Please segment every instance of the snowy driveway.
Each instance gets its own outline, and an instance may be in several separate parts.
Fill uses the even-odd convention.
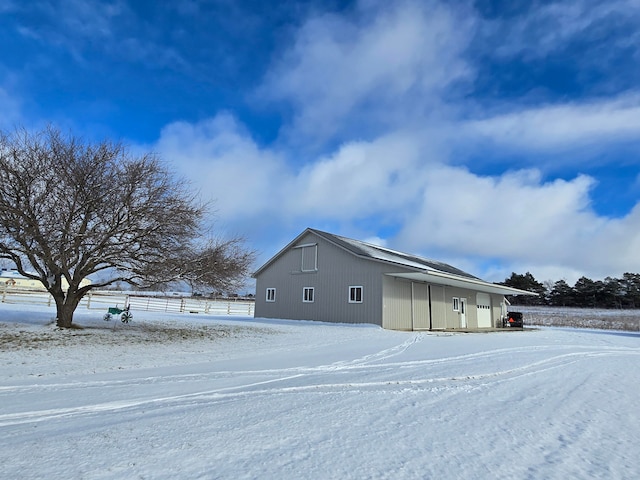
[[[88,326],[80,340],[43,325],[43,312],[21,312],[13,307],[11,311],[0,311],[9,320],[0,331],[70,336],[66,340],[42,347],[3,349],[0,353],[0,478],[61,478],[337,479],[636,478],[640,473],[640,335],[627,333],[553,329],[481,334],[441,334],[390,332],[376,327],[264,321],[218,317],[141,314],[135,324],[228,328],[231,335],[160,343],[128,342],[135,330],[106,329],[88,317],[77,321]]]

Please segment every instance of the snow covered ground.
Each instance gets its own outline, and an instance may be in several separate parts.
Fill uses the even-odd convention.
[[[525,325],[538,326],[552,326],[571,327],[620,330],[640,332],[640,310],[634,309],[598,309],[543,306],[521,306],[513,305],[509,310],[523,312]]]
[[[136,312],[132,325],[102,321],[96,312],[78,311],[76,323],[84,329],[59,331],[51,324],[52,308],[0,304],[0,478],[5,479],[170,479],[535,479],[638,478],[640,474],[640,333],[552,328],[475,334],[392,332],[372,326],[336,325],[246,318]]]

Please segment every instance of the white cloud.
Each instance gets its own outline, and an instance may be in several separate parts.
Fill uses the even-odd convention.
[[[400,241],[411,250],[422,250],[430,247],[457,253],[461,252],[490,257],[496,256],[514,258],[524,254],[529,258],[544,260],[554,250],[563,248],[566,228],[577,223],[575,219],[586,218],[585,224],[597,223],[597,219],[588,211],[589,199],[588,194],[593,181],[589,178],[581,176],[569,182],[561,180],[543,183],[537,171],[531,170],[512,172],[492,177],[475,175],[463,168],[440,166],[425,175],[425,185],[420,208],[407,222],[399,237]]]
[[[569,181],[559,180],[544,182],[535,170],[512,172],[493,177],[477,176],[463,169],[446,166],[433,170],[428,174],[421,208],[406,222],[396,241],[406,250],[417,252],[439,251],[448,255],[475,258],[477,274],[481,269],[482,259],[499,259],[503,262],[521,265],[534,272],[536,268],[545,273],[566,270],[566,274],[555,276],[556,280],[568,276],[574,278],[578,273],[603,277],[630,271],[640,271],[640,204],[625,218],[613,219],[597,215],[590,207],[590,192],[595,180],[586,176],[578,176]]]
[[[578,103],[569,103],[530,108],[469,122],[464,126],[466,133],[472,138],[484,138],[505,146],[511,146],[528,151],[533,151],[590,145],[630,139],[638,139],[640,135],[640,96],[636,94],[629,94],[611,99],[604,99]]]
[[[31,11],[35,15],[46,20],[37,29],[27,24],[18,25],[18,31],[23,35],[66,48],[76,55],[80,55],[83,45],[87,41],[93,41],[99,44],[113,40],[113,31],[117,24],[130,15],[131,11],[125,3],[119,0],[107,3],[90,0],[68,0],[62,3],[55,0],[51,2],[41,2],[22,6],[23,11]]]
[[[625,31],[624,35],[618,35],[620,26],[624,24],[637,25],[640,12],[640,4],[635,0],[611,0],[604,2],[597,0],[563,0],[534,6],[526,14],[507,20],[488,21],[483,24],[484,33],[493,37],[497,45],[493,53],[500,57],[508,57],[517,56],[523,59],[543,58],[565,48],[576,39],[592,41],[596,45],[605,39],[609,49],[598,49],[597,54],[579,60],[583,62],[604,62],[614,46],[620,46],[637,48],[637,29]]]
[[[382,247],[386,247],[387,243],[387,241],[377,236],[372,237],[366,238],[362,240],[363,242]]]
[[[451,9],[437,2],[363,2],[351,18],[334,15],[324,15],[311,18],[298,31],[293,45],[271,69],[259,91],[264,98],[290,102],[296,107],[292,133],[317,140],[330,137],[347,127],[352,131],[367,131],[368,127],[397,125],[398,121],[405,124],[414,116],[428,116],[430,111],[440,106],[442,93],[456,81],[467,78],[472,74],[471,69],[461,56],[472,34],[472,21],[464,20]]]
[[[36,28],[26,22],[15,27],[20,34],[48,45],[52,45],[68,50],[77,62],[91,62],[95,53],[88,53],[96,48],[108,56],[135,64],[142,64],[156,68],[170,68],[176,70],[190,71],[190,66],[180,52],[171,44],[161,44],[163,33],[162,26],[139,17],[126,0],[115,0],[108,2],[93,0],[54,0],[50,2],[43,2],[21,5],[22,10],[29,11],[45,20]]]
[[[258,146],[236,120],[226,113],[195,125],[175,123],[164,129],[156,149],[198,185],[204,194],[215,198],[219,216],[227,224],[261,219],[273,227],[296,225],[295,229],[328,221],[347,225],[374,218],[377,224],[370,229],[370,237],[378,236],[378,222],[390,221],[402,226],[396,238],[377,238],[375,243],[429,256],[436,252],[477,274],[485,273],[482,259],[498,259],[500,263],[522,265],[535,274],[535,265],[543,272],[567,271],[560,278],[593,271],[602,276],[640,270],[640,205],[624,218],[611,219],[597,215],[592,209],[590,193],[595,180],[581,174],[570,180],[545,181],[538,170],[522,170],[491,176],[473,174],[463,167],[444,165],[424,150],[425,141],[409,134],[390,135],[370,142],[352,142],[341,147],[333,154],[301,168],[287,162],[284,155]],[[362,234],[362,223],[352,231]]]
[[[466,159],[451,158],[446,151],[462,145],[469,149],[487,139],[505,150],[512,149],[529,155],[638,138],[640,121],[640,96],[630,93],[613,98],[533,107],[473,120],[459,120],[445,113],[447,91],[456,81],[472,77],[474,69],[462,58],[476,20],[466,20],[441,4],[406,2],[385,6],[379,2],[363,3],[349,18],[333,15],[315,16],[302,25],[290,49],[274,65],[259,91],[264,99],[281,100],[291,106],[294,117],[274,146],[260,146],[230,113],[194,124],[176,122],[165,128],[156,148],[216,201],[219,216],[227,223],[261,221],[271,229],[291,229],[291,238],[306,226],[331,223],[344,227],[339,233],[369,239],[374,243],[441,259],[493,280],[502,280],[512,272],[531,271],[539,280],[614,275],[640,270],[640,205],[624,218],[612,219],[596,214],[591,204],[595,179],[578,173],[567,180],[544,178],[540,170],[516,170],[490,175],[474,174],[462,165]],[[290,149],[292,143],[324,143],[338,138],[337,147],[326,147],[329,152],[301,162]],[[398,236],[383,237],[379,225],[400,225]],[[430,119],[431,108],[442,121],[438,124]]]
[[[250,218],[269,213],[275,215],[282,202],[282,188],[291,182],[283,162],[277,153],[267,150],[261,150],[232,115],[223,113],[214,118],[195,124],[180,122],[173,123],[164,128],[156,148],[163,158],[171,162],[179,172],[187,177],[198,187],[206,200],[213,200],[215,208],[223,219],[228,220],[235,218]]]
[[[240,123],[231,114],[223,113],[214,118],[195,124],[176,122],[164,128],[155,149],[179,171],[197,185],[204,196],[213,199],[220,216],[227,220],[237,216],[273,215],[282,221],[305,218],[349,220],[376,215],[389,216],[413,201],[416,190],[420,188],[419,176],[414,175],[421,160],[420,142],[411,136],[399,134],[382,137],[372,142],[353,142],[345,144],[334,153],[301,167],[275,150],[258,146]]]
[[[370,142],[353,142],[343,145],[336,152],[305,167],[297,174],[290,197],[299,198],[294,208],[297,214],[313,214],[345,220],[367,217],[373,214],[387,217],[412,201],[416,189],[421,188],[414,173],[419,167],[420,153],[420,141],[407,135],[398,134],[382,137]]]

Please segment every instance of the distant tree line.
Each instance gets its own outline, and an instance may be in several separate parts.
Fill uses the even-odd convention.
[[[640,274],[630,273],[624,273],[622,278],[607,277],[603,280],[593,280],[583,276],[571,286],[564,280],[541,282],[537,281],[531,273],[521,274],[512,273],[509,278],[499,284],[538,293],[538,296],[506,296],[512,304],[527,305],[542,305],[589,308],[622,309],[635,309],[640,308]]]

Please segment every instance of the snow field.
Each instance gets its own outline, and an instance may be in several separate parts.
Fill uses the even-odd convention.
[[[570,327],[640,332],[640,310],[634,309],[597,309],[545,306],[524,306],[512,305],[509,311],[519,311],[523,313],[525,325],[538,326]]]
[[[392,332],[374,327],[137,312],[132,326],[111,325],[82,314],[77,320],[84,330],[60,332],[48,324],[52,310],[0,305],[0,334],[10,347],[0,350],[0,478],[78,478],[313,479],[636,478],[640,473],[640,335],[630,332],[547,329],[475,334]],[[57,340],[33,342],[45,333]]]

